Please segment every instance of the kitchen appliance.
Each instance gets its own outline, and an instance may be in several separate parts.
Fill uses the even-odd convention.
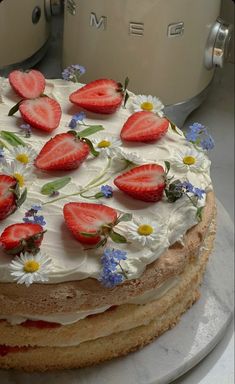
[[[26,69],[36,64],[44,55],[48,46],[50,31],[51,7],[51,0],[0,0],[0,75],[5,76],[13,69],[18,68]]]
[[[166,106],[166,114],[181,126],[187,115],[203,101],[213,78],[215,67],[222,66],[226,57],[231,36],[231,26],[219,18],[221,1],[219,0],[156,0],[65,0],[63,66],[78,63],[84,66],[87,71],[82,81],[87,82],[97,78],[109,77],[122,82],[128,74],[130,81],[129,88],[138,94],[151,94],[159,97]]]

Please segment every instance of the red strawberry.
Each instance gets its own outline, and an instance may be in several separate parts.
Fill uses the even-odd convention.
[[[37,157],[35,161],[35,166],[42,170],[69,170],[78,168],[81,163],[85,160],[89,153],[89,147],[86,143],[79,139],[71,133],[63,133],[57,135],[48,141],[43,147]]]
[[[16,179],[10,176],[0,174],[0,220],[4,219],[5,218],[16,210],[17,207],[16,202],[16,196],[14,192],[10,191],[10,189],[15,190],[17,185],[17,183]]]
[[[41,244],[43,237],[44,232],[42,226],[38,224],[32,223],[20,223],[14,224],[9,226],[5,228],[0,237],[0,242],[6,253],[14,254],[18,254],[23,251],[33,252],[39,248]]]
[[[66,224],[77,240],[85,244],[96,244],[102,239],[98,233],[100,229],[101,230],[103,225],[112,224],[116,221],[117,217],[117,212],[113,209],[104,205],[87,203],[69,203],[64,206],[63,212]],[[97,234],[97,236],[89,237],[82,235],[82,233],[93,234]]]
[[[128,118],[121,131],[120,135],[122,140],[138,142],[146,142],[159,140],[163,136],[165,135],[168,129],[169,122],[166,118],[162,118],[152,112],[145,111],[141,111],[135,113]]]
[[[115,178],[114,183],[119,189],[138,200],[142,200],[148,202],[156,202],[162,199],[163,194],[165,186],[165,172],[162,166],[155,164],[145,164],[134,168]]]
[[[25,99],[33,99],[38,97],[44,92],[45,86],[45,79],[42,73],[36,70],[32,70],[25,72],[19,70],[15,70],[9,74],[9,81],[12,87],[16,93],[20,96]]]
[[[25,122],[29,124],[33,127],[48,132],[50,132],[56,128],[57,128],[60,122],[62,112],[59,103],[55,100],[46,96],[45,97],[41,97],[31,100],[23,100],[19,106],[19,110]]]
[[[100,79],[91,82],[71,94],[69,98],[71,102],[75,104],[80,107],[92,112],[104,114],[111,114],[115,112],[121,105],[123,98],[123,93],[120,89],[121,85],[116,82],[116,81],[108,79]]]

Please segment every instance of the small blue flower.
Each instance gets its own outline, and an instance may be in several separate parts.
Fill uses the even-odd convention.
[[[209,136],[202,140],[200,144],[201,144],[201,146],[203,149],[209,151],[207,150],[212,150],[214,148],[215,144],[215,143],[211,135],[209,135]]]
[[[0,148],[0,163],[3,159],[4,161],[4,149],[2,148]]]
[[[187,141],[192,142],[196,142],[199,136],[198,132],[194,131],[190,131],[186,133],[186,137],[185,135]]]
[[[35,214],[34,218],[34,222],[37,224],[41,225],[42,226],[46,225],[46,223],[43,216],[36,216]]]
[[[78,64],[74,64],[76,65],[71,65],[71,66],[74,70],[79,71],[80,75],[81,75],[85,74],[86,70],[85,67],[82,66]]]
[[[42,210],[42,206],[40,205],[32,205],[31,209],[35,211],[38,211]]]
[[[190,130],[194,132],[199,134],[200,133],[205,130],[205,126],[200,123],[194,122],[196,123],[194,123],[190,126],[189,127]]]
[[[186,181],[182,183],[182,187],[186,189],[186,192],[193,193],[194,188],[192,184],[189,182]]]
[[[23,219],[24,222],[27,223],[31,223],[38,224],[42,226],[46,225],[46,223],[44,217],[41,215],[38,216],[37,213],[38,211],[42,210],[42,206],[38,205],[32,205],[31,209],[27,211],[26,210],[25,216]]]
[[[121,283],[124,279],[125,277],[122,270],[122,269],[118,271],[117,270],[118,265],[120,268],[120,261],[128,259],[127,258],[127,254],[125,251],[117,250],[119,249],[114,249],[106,248],[101,258],[101,263],[103,267],[101,274],[99,279],[103,285],[110,288]]]
[[[101,192],[103,193],[104,197],[109,198],[111,198],[113,195],[113,188],[111,186],[107,185],[103,185],[102,187],[101,185]]]
[[[62,71],[62,78],[67,81],[79,82],[78,81],[79,77],[83,75],[86,71],[84,67],[78,64],[74,64],[76,65],[71,65],[66,68]]]
[[[212,137],[208,132],[207,128],[203,125],[199,123],[193,123],[193,125],[189,126],[189,131],[185,133],[186,140],[195,144],[202,147],[202,149],[207,150],[207,151],[213,149],[215,145],[214,141]]]
[[[26,138],[32,137],[31,136],[32,130],[32,127],[28,124],[21,124],[20,127],[24,133]]]
[[[73,118],[72,118],[69,124],[69,126],[71,129],[75,129],[77,127],[77,123],[75,119]]]
[[[205,190],[198,188],[195,187],[193,191],[194,196],[198,198],[199,200],[202,199],[204,194],[206,193]]]
[[[103,285],[108,288],[111,288],[123,282],[124,278],[124,276],[119,273],[114,274],[110,273],[108,274],[103,272],[100,277],[100,280]]]
[[[75,114],[74,114],[72,118],[75,119],[76,122],[82,121],[86,118],[86,114],[83,112],[79,112]]]
[[[77,127],[77,123],[80,122],[81,122],[86,118],[86,114],[84,112],[80,112],[78,113],[73,115],[71,120],[69,124],[69,127],[73,129],[75,129]]]

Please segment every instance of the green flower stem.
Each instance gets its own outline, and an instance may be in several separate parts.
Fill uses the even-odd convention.
[[[109,156],[107,164],[103,171],[95,178],[83,188],[86,189],[86,188],[94,185],[95,187],[96,182],[98,182],[106,173],[110,167],[111,165],[112,160]]]
[[[118,264],[122,272],[123,276],[127,279],[128,279],[128,276],[126,272],[122,267],[120,261]]]
[[[102,179],[105,175],[109,168],[110,168],[112,160],[110,157],[106,166],[100,175],[99,175],[95,178],[89,183],[81,190],[78,192],[64,196],[62,196],[44,203],[42,203],[43,206],[46,205],[62,200],[69,197],[77,196],[79,195],[83,197],[82,194],[83,194],[96,187],[103,184],[103,183],[107,182],[110,178]]]

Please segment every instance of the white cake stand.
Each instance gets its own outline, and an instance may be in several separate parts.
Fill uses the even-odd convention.
[[[140,351],[95,367],[77,370],[39,374],[32,374],[10,371],[0,371],[0,383],[9,384],[15,383],[20,384],[94,384],[167,384],[182,375],[194,366],[208,354],[221,339],[233,315],[233,260],[234,256],[233,247],[233,223],[220,202],[218,202],[218,228],[214,252],[211,256],[201,291],[202,297],[182,318],[180,323],[173,329],[163,335],[154,342]]]

